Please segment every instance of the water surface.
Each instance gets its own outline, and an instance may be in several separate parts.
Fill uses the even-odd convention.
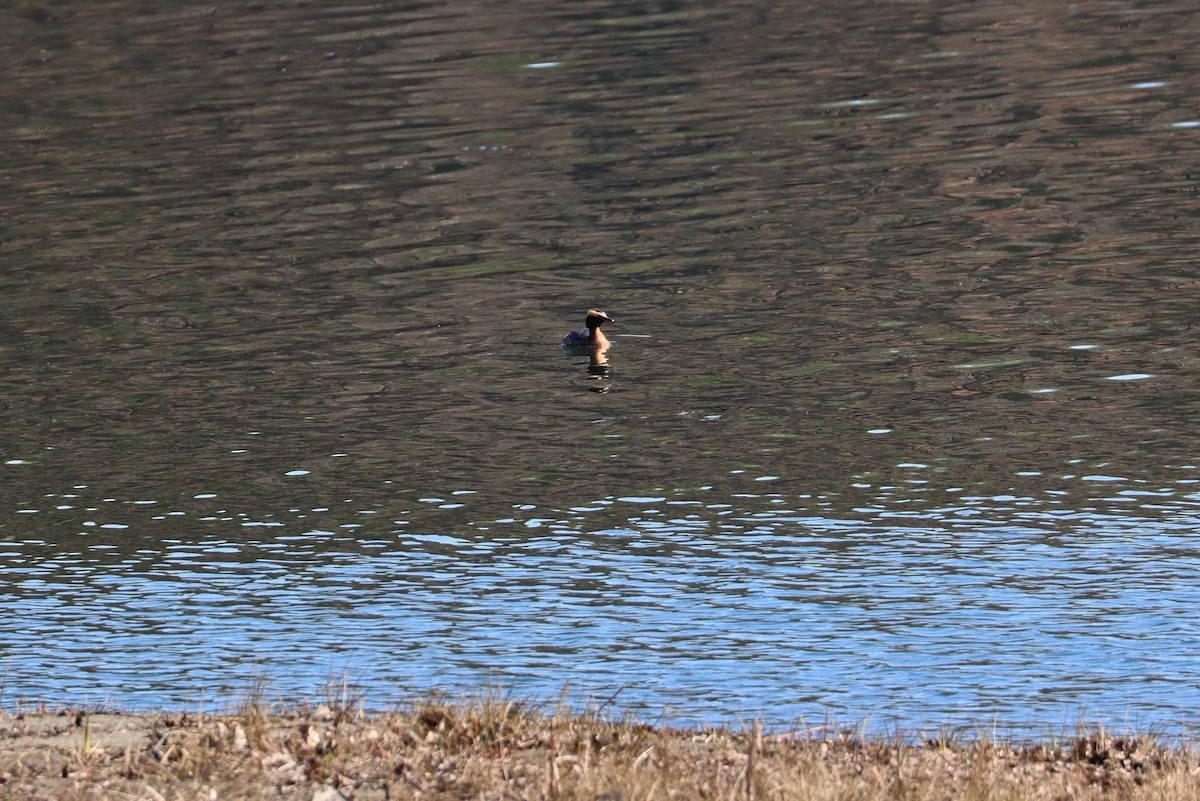
[[[9,90],[0,101],[4,198],[0,324],[4,493],[0,497],[0,704],[66,699],[148,706],[230,696],[258,669],[294,698],[346,670],[376,698],[497,682],[537,694],[572,692],[685,718],[866,716],[916,725],[996,719],[1031,730],[1087,719],[1177,724],[1192,714],[1200,672],[1194,656],[1197,363],[1191,341],[1197,301],[1197,18],[1188,8],[1083,3],[1051,12],[1029,3],[763,5],[586,2],[524,8],[510,4],[143,6],[121,1],[78,8],[21,4],[0,40]],[[556,346],[591,305],[613,313],[611,372],[598,378]]]

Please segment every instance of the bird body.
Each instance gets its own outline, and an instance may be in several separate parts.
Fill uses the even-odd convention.
[[[610,342],[600,329],[601,325],[607,322],[614,322],[612,318],[604,312],[594,309],[589,309],[586,314],[584,327],[573,330],[563,337],[561,345],[564,350],[575,353],[586,353],[605,350],[610,346]]]

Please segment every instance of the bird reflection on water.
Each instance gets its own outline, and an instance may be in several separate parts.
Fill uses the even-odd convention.
[[[610,367],[607,355],[607,348],[591,353],[587,373],[589,377],[603,383],[589,387],[592,391],[604,393],[610,391],[611,385],[608,381],[610,377]]]

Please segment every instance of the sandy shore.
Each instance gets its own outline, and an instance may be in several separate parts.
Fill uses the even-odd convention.
[[[589,715],[544,712],[505,701],[468,701],[456,703],[428,702],[388,714],[365,714],[327,707],[275,715],[251,704],[229,715],[83,713],[78,711],[0,712],[0,799],[279,799],[589,799],[596,801],[672,799],[1164,799],[1200,798],[1200,760],[1187,749],[1165,747],[1148,738],[1117,738],[1097,732],[1060,742],[1018,746],[981,742],[911,742],[896,738],[874,741],[828,731],[782,732],[665,729]]]

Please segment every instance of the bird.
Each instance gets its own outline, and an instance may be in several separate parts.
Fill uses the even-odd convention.
[[[563,350],[573,353],[587,353],[606,350],[611,344],[600,328],[605,322],[615,322],[612,317],[602,311],[590,308],[585,315],[585,327],[575,329],[563,337],[561,344]]]

